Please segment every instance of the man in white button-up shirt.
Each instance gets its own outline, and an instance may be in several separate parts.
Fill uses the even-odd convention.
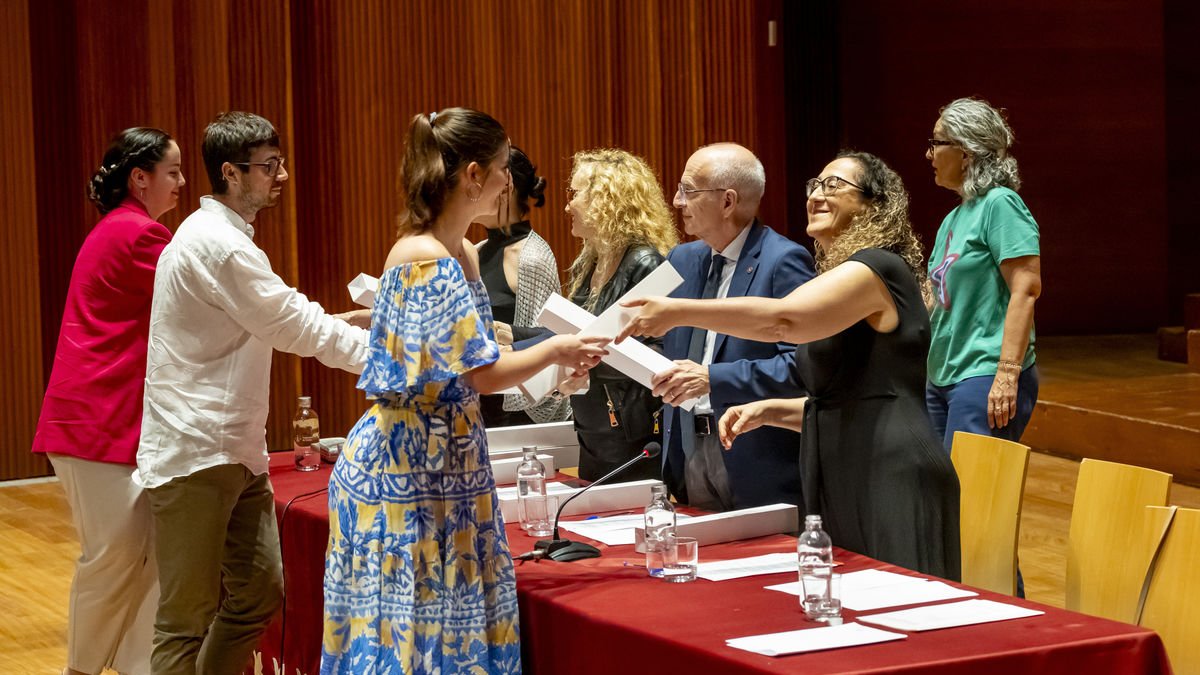
[[[360,373],[366,359],[367,332],[329,314],[274,274],[266,254],[254,244],[252,223],[258,211],[274,205],[288,177],[275,128],[257,114],[224,113],[206,128],[202,152],[214,195],[201,198],[201,208],[186,218],[158,261],[152,304],[143,417],[138,458],[138,478],[146,488],[155,520],[161,591],[152,658],[153,673],[240,673],[282,598],[282,571],[265,437],[272,349],[314,357],[332,367]]]

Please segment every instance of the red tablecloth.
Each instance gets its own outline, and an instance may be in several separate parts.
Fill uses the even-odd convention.
[[[1073,673],[1126,675],[1171,672],[1160,638],[1153,631],[982,591],[981,597],[1040,609],[1044,616],[908,635],[905,641],[783,657],[765,657],[725,646],[725,639],[816,626],[805,620],[795,596],[764,590],[764,586],[796,580],[791,573],[718,582],[667,583],[645,576],[642,557],[629,546],[600,547],[604,557],[565,564],[549,561],[517,563],[523,661],[525,673],[609,674],[614,672],[755,673]],[[268,631],[261,645],[268,674],[273,660],[284,653],[287,674],[315,675],[319,670],[322,611],[322,576],[328,532],[325,487],[329,477],[329,465],[314,473],[293,472],[289,452],[272,456],[272,473],[283,549],[287,599],[284,613]],[[795,538],[781,535],[700,548],[701,562],[794,550]],[[843,572],[869,568],[907,571],[840,549],[835,554]],[[515,526],[508,526],[508,536],[513,555],[531,550],[535,541]],[[845,610],[844,619],[853,620],[857,613]]]

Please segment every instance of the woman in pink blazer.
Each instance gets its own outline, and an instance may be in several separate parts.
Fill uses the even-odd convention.
[[[167,133],[157,129],[140,127],[124,130],[113,139],[90,183],[89,195],[103,216],[85,239],[72,273],[53,367],[33,444],[33,452],[47,453],[66,493],[82,548],[70,594],[67,675],[98,674],[107,667],[124,674],[148,673],[154,614],[158,596],[156,567],[152,555],[152,522],[147,501],[134,479],[142,410],[150,305],[156,262],[172,233],[155,220],[176,206],[183,184],[180,149]]]

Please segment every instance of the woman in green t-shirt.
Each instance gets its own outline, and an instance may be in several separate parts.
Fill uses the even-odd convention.
[[[1041,291],[1039,228],[1017,192],[1020,186],[1016,159],[1008,152],[1015,137],[1001,113],[984,101],[961,97],[943,108],[933,130],[926,156],[933,166],[936,184],[957,193],[963,201],[943,219],[931,252],[928,269],[933,293],[930,318],[932,337],[928,360],[927,405],[932,424],[949,452],[955,431],[964,431],[1019,441],[1037,400],[1038,382],[1034,345],[1034,305]]]

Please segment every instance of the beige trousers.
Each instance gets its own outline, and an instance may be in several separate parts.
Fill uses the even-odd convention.
[[[67,666],[80,672],[98,674],[107,667],[127,675],[144,675],[150,672],[150,657],[154,615],[159,596],[153,548],[153,523],[146,494],[133,480],[134,466],[94,461],[67,455],[50,454],[49,458],[66,494],[81,547],[69,596]]]

